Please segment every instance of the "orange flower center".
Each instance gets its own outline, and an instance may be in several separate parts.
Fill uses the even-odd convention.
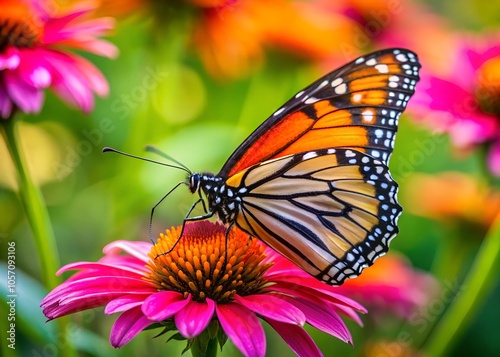
[[[21,1],[17,0],[4,0],[2,3],[0,13],[0,51],[9,45],[12,45],[16,47],[31,47],[40,42],[43,32],[43,26],[41,21],[27,5]]]
[[[160,290],[176,291],[182,293],[186,299],[190,293],[195,301],[202,302],[209,298],[219,303],[229,303],[235,294],[243,296],[259,292],[266,285],[265,273],[273,263],[263,263],[266,256],[264,246],[247,234],[238,229],[232,229],[227,237],[227,251],[226,242],[225,227],[219,224],[214,224],[210,222],[196,222],[187,225],[181,239],[177,242],[182,227],[172,228],[161,235],[149,254],[151,259],[147,265],[150,270],[150,274],[146,279],[154,284]]]
[[[477,89],[476,96],[484,111],[496,115],[500,115],[500,57],[494,57],[483,64],[479,70],[478,77],[478,82],[479,84]]]

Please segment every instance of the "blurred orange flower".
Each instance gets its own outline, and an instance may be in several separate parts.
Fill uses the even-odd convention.
[[[466,174],[455,172],[444,172],[436,175],[416,174],[409,178],[402,196],[408,210],[415,215],[446,221],[461,220],[486,227],[490,226],[500,211],[500,192],[494,191],[485,184]]]
[[[371,47],[379,48],[386,47],[398,47],[409,48],[416,52],[426,70],[436,73],[448,73],[450,69],[449,65],[459,44],[459,37],[456,30],[452,31],[451,27],[443,17],[437,15],[429,8],[420,2],[416,2],[409,0],[387,1],[377,0],[373,1],[367,0],[344,0],[344,13],[351,17],[357,23],[354,37],[349,45],[344,45],[344,52],[352,58],[366,51]]]
[[[265,0],[244,1],[240,0],[185,0],[177,5],[152,1],[127,0],[124,5],[108,0],[97,0],[100,4],[100,13],[115,16],[122,16],[142,7],[158,19],[157,24],[171,24],[171,16],[190,18],[191,28],[187,38],[191,40],[190,44],[201,59],[208,72],[215,77],[226,78],[240,77],[259,66],[265,59],[266,49],[275,49],[288,52],[298,57],[317,61],[332,57],[338,57],[341,52],[343,40],[354,38],[355,22],[343,13],[341,3],[318,0],[311,1]],[[338,60],[345,63],[345,57]]]
[[[339,6],[321,1],[305,2],[278,0],[256,0],[227,2],[222,6],[203,9],[194,33],[194,47],[199,54],[209,72],[216,76],[223,77],[235,77],[243,75],[250,69],[254,68],[264,61],[264,48],[275,48],[289,52],[302,58],[320,60],[339,54],[340,50],[339,44],[344,37],[352,37],[354,28],[353,22],[341,13]]]

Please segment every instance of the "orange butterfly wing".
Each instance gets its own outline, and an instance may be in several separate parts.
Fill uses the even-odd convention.
[[[387,49],[361,57],[326,75],[298,93],[273,114],[246,139],[227,161],[219,173],[220,177],[229,177],[251,166],[271,159],[308,151],[330,148],[351,148],[369,155],[387,164],[393,148],[399,117],[414,92],[420,66],[417,57],[413,52],[403,49]]]

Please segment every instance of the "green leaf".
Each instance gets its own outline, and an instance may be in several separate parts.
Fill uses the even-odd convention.
[[[181,340],[185,340],[187,339],[180,334],[181,333],[177,333],[173,335],[167,340],[167,343],[172,340],[183,341]]]
[[[193,347],[194,340],[187,340],[187,343],[185,349],[181,352],[181,356],[182,355]]]
[[[228,338],[223,329],[221,327],[218,331],[217,338],[221,350],[222,352],[223,347],[227,341],[228,339]]]

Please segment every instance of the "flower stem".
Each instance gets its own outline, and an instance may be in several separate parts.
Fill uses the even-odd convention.
[[[35,243],[41,264],[42,279],[47,289],[51,289],[57,286],[59,280],[55,274],[60,264],[56,243],[48,212],[42,195],[39,188],[34,182],[30,174],[26,159],[24,156],[17,126],[19,121],[14,118],[0,119],[0,131],[4,138],[17,174],[17,179],[19,187],[19,195],[34,236]],[[76,353],[68,340],[69,335],[67,333],[69,320],[65,317],[57,322],[58,327],[57,342],[62,356],[76,356]]]
[[[455,342],[457,341],[488,294],[493,289],[496,279],[500,254],[500,214],[498,214],[495,221],[490,228],[485,238],[473,264],[463,284],[463,292],[455,298],[451,305],[443,316],[427,343],[424,347],[425,355],[434,356],[443,356],[449,353]]]
[[[55,274],[60,264],[59,257],[53,232],[46,206],[41,193],[30,174],[26,159],[23,154],[22,146],[19,139],[19,135],[17,126],[18,120],[13,118],[2,121],[3,133],[5,140],[18,176],[19,191],[19,195],[25,211],[34,236],[36,246],[41,262],[41,266],[42,278],[46,287],[49,289],[53,288],[58,284],[58,280]]]

